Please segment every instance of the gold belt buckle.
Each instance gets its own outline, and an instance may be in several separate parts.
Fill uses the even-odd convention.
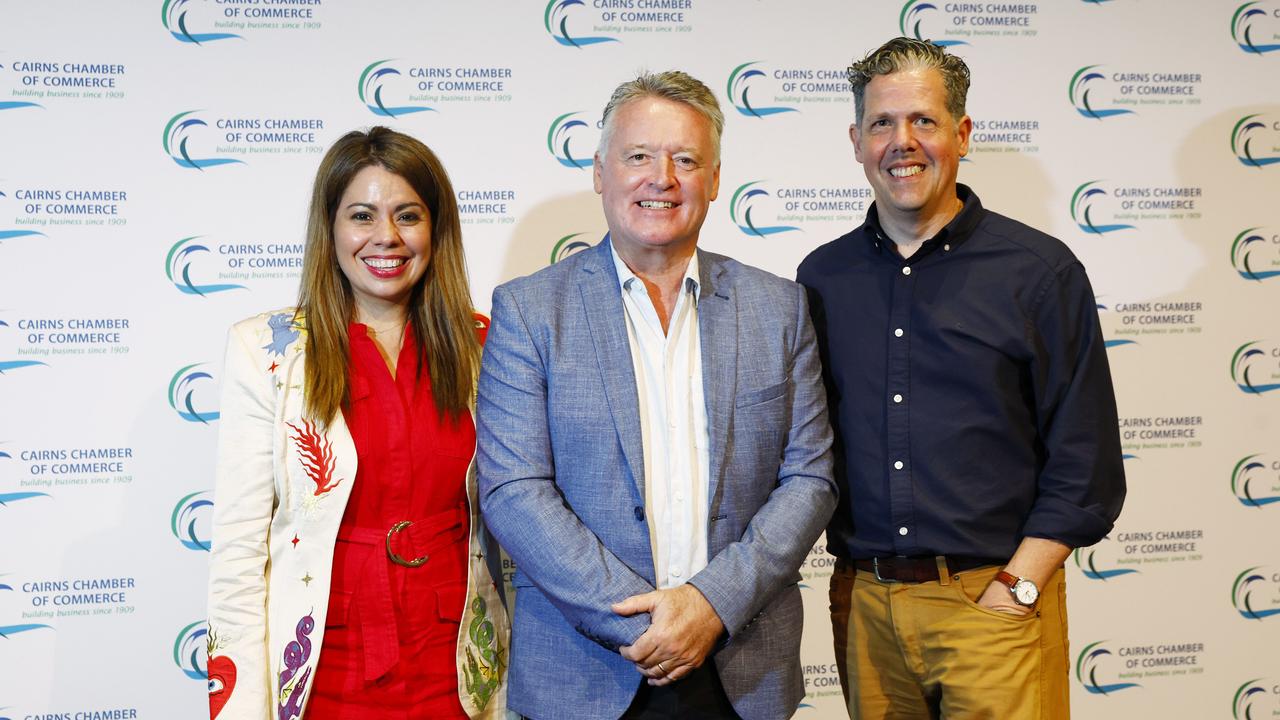
[[[386,537],[386,551],[389,558],[393,563],[406,567],[413,568],[419,567],[427,562],[430,557],[426,554],[412,560],[406,560],[397,554],[392,548],[392,537],[399,532],[413,523],[406,520],[395,523],[389,530]]]

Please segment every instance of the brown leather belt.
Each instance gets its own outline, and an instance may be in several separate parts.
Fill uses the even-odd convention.
[[[883,582],[912,583],[934,582],[940,580],[939,556],[914,557],[893,556],[884,558],[858,559],[853,563],[857,570],[874,574],[877,579]],[[1002,565],[1000,561],[959,556],[946,556],[941,558],[945,564],[945,571],[949,574],[959,573],[985,566]]]

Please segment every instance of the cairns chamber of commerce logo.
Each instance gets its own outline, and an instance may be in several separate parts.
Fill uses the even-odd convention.
[[[594,147],[582,147],[581,135],[590,129],[589,123],[576,117],[581,112],[569,112],[556,117],[550,125],[547,135],[547,149],[563,167],[583,169],[593,166]],[[574,140],[578,141],[578,151],[573,150]]]
[[[750,92],[754,86],[760,88],[759,78],[768,78],[767,74],[761,69],[753,66],[759,65],[760,61],[752,61],[738,65],[731,73],[726,84],[726,93],[737,111],[743,116],[761,118],[787,112],[799,112],[796,108],[784,106],[775,106],[753,105],[750,96]]]
[[[182,368],[173,375],[168,390],[168,398],[170,406],[183,420],[194,423],[208,424],[218,419],[220,413],[216,410],[197,409],[197,389],[212,385],[213,377],[210,373],[199,369],[205,363],[195,363]]]
[[[49,366],[45,363],[40,361],[26,360],[5,360],[0,357],[0,377],[11,371],[16,370],[40,366]],[[0,328],[9,328],[9,324],[0,318]]]
[[[226,33],[213,33],[191,32],[188,23],[189,12],[194,5],[200,5],[189,0],[165,0],[162,9],[162,21],[166,30],[170,33],[172,37],[181,42],[197,44],[242,37],[236,34]]]
[[[15,502],[21,502],[24,500],[31,500],[36,497],[51,497],[47,492],[0,492],[0,507],[7,507]],[[13,460],[13,456],[0,449],[0,460]],[[3,361],[0,361],[0,369],[4,366]],[[0,320],[0,325],[6,324],[4,320]]]
[[[1231,136],[1231,150],[1244,166],[1260,168],[1280,162],[1280,120],[1268,119],[1262,114],[1253,114],[1241,118],[1233,128]],[[1255,139],[1261,145],[1270,145],[1270,149],[1259,149],[1254,146]]]
[[[1091,99],[1091,93],[1107,81],[1104,74],[1097,71],[1100,65],[1090,65],[1082,67],[1073,75],[1069,84],[1069,98],[1072,105],[1082,116],[1093,119],[1102,119],[1127,114],[1134,114],[1132,110],[1122,108],[1106,107],[1098,107]]]
[[[1264,684],[1264,678],[1255,678],[1242,684],[1234,694],[1232,703],[1233,711],[1233,720],[1260,720],[1264,717],[1273,717],[1280,716],[1280,685],[1273,685],[1269,688]],[[1255,709],[1259,712],[1268,714],[1255,714]]]
[[[1137,341],[1129,339],[1123,339],[1109,338],[1104,340],[1104,347],[1109,349],[1115,347],[1120,347],[1128,345],[1137,345]],[[1108,311],[1108,306],[1100,302],[1095,298],[1096,309],[1101,312]]]
[[[1280,614],[1280,571],[1272,571],[1269,577],[1261,565],[1244,570],[1238,575],[1232,586],[1232,600],[1237,611],[1246,619],[1259,620]]]
[[[1141,686],[1137,683],[1125,682],[1108,682],[1107,678],[1115,676],[1106,670],[1107,658],[1113,655],[1103,642],[1095,642],[1085,647],[1078,657],[1075,670],[1077,679],[1088,693],[1106,695]]]
[[[1232,470],[1231,483],[1232,491],[1241,504],[1250,507],[1260,508],[1280,501],[1280,460],[1272,460],[1268,464],[1258,453],[1244,457],[1238,461]]]
[[[391,77],[403,75],[398,69],[388,64],[392,60],[384,59],[372,63],[365,67],[360,76],[358,86],[359,100],[374,114],[381,117],[395,117],[422,112],[436,112],[433,107],[422,105],[388,105],[389,99],[384,99],[384,92]]]
[[[1107,567],[1109,564],[1099,557],[1100,552],[1112,546],[1102,546],[1111,539],[1105,536],[1103,541],[1096,545],[1086,548],[1078,548],[1073,551],[1073,557],[1075,564],[1088,579],[1105,581],[1123,575],[1138,573],[1137,569]]]
[[[187,495],[180,499],[175,506],[171,515],[171,531],[175,538],[188,550],[209,552],[211,545],[210,534],[211,518],[214,504],[208,491],[199,491]]]
[[[28,108],[34,107],[43,109],[43,106],[33,102],[23,101],[0,101],[0,111]],[[0,71],[6,69],[4,65],[0,63]]]
[[[192,236],[181,239],[170,248],[166,258],[166,274],[169,281],[183,294],[202,296],[237,289],[245,289],[244,285],[232,284],[199,283],[192,278],[192,267],[200,257],[200,253],[210,253],[210,248],[198,241],[203,236]]]
[[[1277,371],[1277,359],[1280,355],[1280,345],[1273,344],[1264,344],[1260,341],[1251,341],[1240,346],[1233,355],[1231,365],[1232,380],[1241,391],[1250,394],[1260,394],[1280,389],[1280,382],[1275,382],[1280,375]],[[1264,382],[1264,376],[1269,374],[1271,382]]]
[[[1235,237],[1231,249],[1232,264],[1242,278],[1259,281],[1280,276],[1280,234],[1273,234],[1269,239],[1260,232],[1263,228],[1255,227],[1244,230]],[[1269,267],[1275,269],[1263,269]]]
[[[1280,3],[1273,0],[1269,2],[1253,1],[1240,5],[1233,14],[1231,22],[1232,37],[1240,49],[1247,53],[1260,55],[1280,50],[1280,43],[1273,42],[1280,39]]]
[[[21,360],[6,360],[0,359],[0,377],[8,371],[38,366],[47,366],[47,364],[39,361]],[[0,318],[0,328],[9,328],[9,324]],[[9,456],[0,454],[3,458]]]
[[[188,169],[204,170],[206,168],[229,164],[244,164],[240,159],[215,157],[201,158],[193,157],[189,144],[197,128],[205,127],[209,124],[196,115],[196,111],[186,111],[172,116],[164,128],[163,145],[165,153],[181,167]]]
[[[608,42],[619,42],[617,38],[606,36],[597,36],[573,35],[570,31],[570,18],[580,9],[586,9],[586,3],[582,0],[549,0],[544,12],[544,25],[546,30],[557,43],[563,46],[573,47],[581,49],[591,45]]]
[[[0,229],[0,242],[13,238],[29,236],[46,236],[42,232],[30,230],[8,230]],[[0,191],[0,200],[8,197],[5,192]],[[1,102],[0,104],[0,110],[4,109]]]
[[[744,234],[760,237],[786,232],[800,230],[796,226],[756,224],[752,216],[752,212],[756,204],[771,194],[761,186],[761,181],[752,181],[739,186],[732,197],[729,208],[732,221]]]
[[[1105,224],[1095,223],[1093,219],[1095,205],[1104,197],[1109,196],[1100,181],[1095,180],[1084,183],[1077,187],[1072,196],[1070,208],[1072,219],[1083,232],[1100,235],[1126,229],[1134,229],[1134,225],[1122,224]]]
[[[549,263],[552,264],[590,248],[595,245],[582,238],[589,233],[579,233],[566,235],[557,240],[552,249]],[[608,240],[609,236],[607,231],[601,239],[601,242]]]
[[[182,628],[176,636],[173,646],[173,659],[176,666],[190,679],[201,681],[207,681],[207,640],[208,630],[205,620],[198,620]]]
[[[938,12],[937,4],[928,0],[909,0],[902,8],[899,18],[899,29],[902,36],[914,38],[923,41],[929,41],[941,47],[969,44],[960,40],[931,40],[923,36],[922,32],[926,25],[926,20],[932,22],[931,15]]]

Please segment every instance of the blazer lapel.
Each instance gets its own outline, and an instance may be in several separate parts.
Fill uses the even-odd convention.
[[[590,250],[580,270],[583,274],[580,290],[589,331],[592,338],[609,408],[614,421],[626,461],[642,501],[645,497],[643,453],[636,382],[619,282],[614,268],[610,242],[606,239]]]
[[[736,382],[738,347],[737,306],[722,259],[699,250],[699,260],[701,289],[698,310],[703,375],[704,397],[707,408],[709,441],[709,482],[708,495],[714,510],[726,456]]]
[[[353,439],[342,412],[339,410],[327,428],[317,423],[313,426],[317,432],[323,433],[323,441],[318,444],[316,451],[327,455],[332,459],[333,465],[330,476],[326,481],[328,488],[315,486],[307,487],[308,492],[313,493],[318,489],[324,494],[332,493],[340,499],[340,507],[344,508],[353,484],[357,468],[357,457]],[[276,382],[284,384],[280,389],[284,392],[284,414],[279,421],[287,423],[297,423],[299,428],[306,427],[301,423],[310,422],[305,416],[303,393],[304,381],[307,366],[303,343],[299,342],[296,350],[285,366],[285,371]],[[297,432],[286,429],[285,436],[292,439]],[[291,444],[297,441],[289,440]]]

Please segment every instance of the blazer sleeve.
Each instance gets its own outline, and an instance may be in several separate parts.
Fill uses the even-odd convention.
[[[218,716],[225,718],[268,720],[274,705],[267,649],[266,567],[268,562],[268,534],[274,508],[272,442],[274,427],[274,403],[270,377],[256,360],[249,321],[233,327],[228,337],[220,405],[220,423],[214,496],[214,512],[208,600],[209,658],[211,706],[221,678],[222,692],[229,692]]]
[[[632,595],[653,591],[653,587],[613,554],[570,508],[556,485],[548,415],[546,367],[525,322],[517,300],[508,288],[500,287],[493,294],[492,321],[486,342],[478,389],[478,476],[481,507],[486,523],[519,568],[582,635],[615,652],[620,646],[632,644],[650,625],[647,613],[625,618],[612,612],[609,606]]]
[[[730,636],[745,628],[783,587],[793,582],[796,572],[829,521],[839,493],[833,479],[831,448],[832,439],[816,341],[802,286],[794,285],[797,297],[788,389],[791,418],[776,478],[760,478],[760,482],[777,482],[767,501],[756,512],[739,541],[730,544],[710,559],[708,565],[690,580],[714,608]]]

